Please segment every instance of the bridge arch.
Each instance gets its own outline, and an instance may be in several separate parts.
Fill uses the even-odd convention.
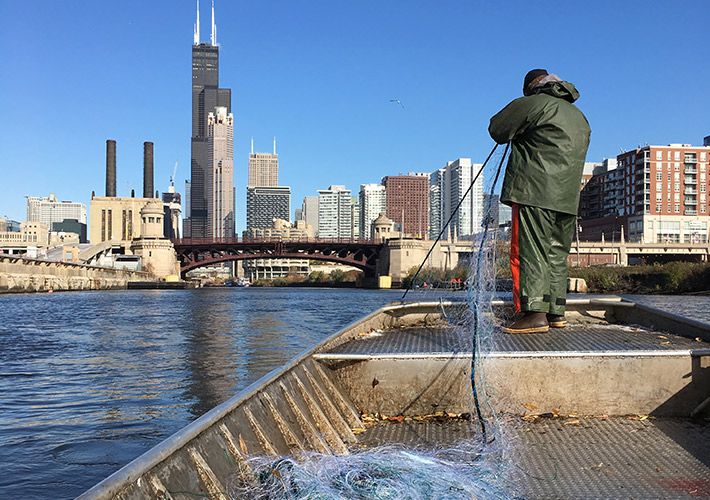
[[[293,241],[232,238],[198,239],[197,238],[173,240],[180,266],[180,272],[183,279],[188,271],[209,265],[225,262],[252,259],[304,259],[339,263],[360,269],[368,276],[376,276],[377,262],[385,244],[363,239],[312,239]]]

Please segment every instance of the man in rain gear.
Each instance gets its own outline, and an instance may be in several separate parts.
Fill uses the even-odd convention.
[[[511,264],[515,312],[523,312],[522,318],[503,328],[506,333],[528,333],[547,332],[550,327],[566,327],[565,313],[567,278],[567,259],[574,234],[580,194],[580,183],[590,137],[590,127],[583,113],[573,104],[580,95],[573,85],[542,69],[529,71],[524,79],[523,96],[511,102],[490,120],[489,133],[498,144],[510,142],[512,148],[502,187],[501,202],[512,206]]]

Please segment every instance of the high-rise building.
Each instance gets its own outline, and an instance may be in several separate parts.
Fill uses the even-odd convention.
[[[352,210],[352,202],[351,191],[340,185],[332,185],[326,190],[318,190],[318,238],[351,238],[353,233]]]
[[[233,153],[233,115],[227,112],[227,107],[217,106],[213,112],[208,114],[208,159],[207,184],[210,188],[208,192],[208,223],[209,237],[234,237],[235,233]]]
[[[445,209],[444,198],[441,194],[445,191],[446,168],[441,168],[430,174],[429,209],[430,226],[429,235],[430,239],[437,239],[448,219],[444,219]],[[447,236],[442,234],[443,239]]]
[[[197,20],[194,33],[194,44],[192,48],[192,128],[191,151],[191,190],[189,219],[190,237],[211,237],[209,222],[210,218],[209,193],[211,186],[207,183],[210,167],[209,156],[208,117],[218,107],[225,107],[227,114],[231,113],[231,89],[219,88],[219,49],[216,39],[216,26],[214,18],[214,6],[212,10],[212,30],[210,43],[200,43],[199,6],[198,1]]]
[[[472,164],[470,158],[460,158],[452,162],[447,162],[446,171],[447,182],[446,193],[448,199],[446,216],[447,220],[460,201],[458,212],[451,223],[450,232],[451,237],[465,238],[476,234],[482,230],[483,219],[484,215],[483,176],[479,176],[475,183],[471,185],[472,181],[482,166],[478,164]]]
[[[50,193],[48,197],[27,197],[27,222],[42,222],[51,228],[53,223],[60,223],[67,219],[75,219],[80,223],[87,224],[87,212],[86,205],[77,202],[65,201],[59,201],[54,193]]]
[[[248,186],[278,186],[278,156],[276,153],[276,145],[274,139],[274,149],[273,154],[267,153],[254,153],[253,139],[252,142],[251,153],[249,158],[248,175]]]
[[[247,186],[247,225],[245,234],[252,229],[264,229],[273,227],[274,219],[282,219],[288,221],[290,217],[290,187],[282,186],[272,186],[268,187],[258,186]]]
[[[404,236],[411,236],[421,238],[426,238],[429,228],[429,174],[417,174],[412,173],[408,175],[390,176],[384,177],[382,182],[386,190],[386,215],[400,226]]]
[[[191,238],[191,223],[190,219],[191,209],[191,183],[188,179],[185,182],[185,194],[184,215],[182,222],[182,233],[183,237],[187,238]]]
[[[169,239],[181,237],[182,225],[182,216],[181,197],[180,193],[175,192],[175,186],[171,184],[168,189],[168,192],[162,194],[162,198],[164,210],[164,236]]]
[[[351,238],[360,238],[360,208],[359,199],[356,195],[351,198]]]
[[[454,161],[447,162],[446,167],[440,169],[431,174],[430,199],[430,212],[432,219],[430,237],[437,237],[446,223],[451,219],[447,230],[443,236],[448,239],[463,238],[469,238],[481,231],[484,218],[483,176],[479,176],[474,185],[470,184],[481,168],[481,164],[472,164],[470,158],[460,158]]]
[[[384,186],[380,184],[363,184],[360,186],[359,199],[359,236],[362,238],[372,238],[372,224],[379,215],[386,212],[386,191]]]
[[[604,234],[606,241],[620,240],[623,227],[624,238],[634,242],[657,243],[707,243],[709,218],[708,199],[710,164],[710,147],[685,144],[670,144],[666,146],[648,146],[621,153],[617,156],[615,168],[600,168],[582,190],[580,202],[580,213],[583,217],[581,238],[588,240],[598,240]]]
[[[301,211],[301,216],[304,221],[314,229],[314,236],[318,237],[318,225],[319,215],[318,211],[319,207],[319,196],[306,196],[303,201]]]

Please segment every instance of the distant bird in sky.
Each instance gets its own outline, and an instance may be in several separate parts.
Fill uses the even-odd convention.
[[[402,104],[400,100],[394,99],[390,99],[389,102],[392,102],[397,103],[404,109],[406,109],[404,105]]]

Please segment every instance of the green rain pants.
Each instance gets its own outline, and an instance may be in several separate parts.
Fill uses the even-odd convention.
[[[563,315],[565,311],[567,284],[567,259],[574,234],[576,216],[555,211],[532,206],[513,204],[512,209],[511,266],[513,278],[513,293],[516,312],[526,311],[545,312],[557,315]]]

